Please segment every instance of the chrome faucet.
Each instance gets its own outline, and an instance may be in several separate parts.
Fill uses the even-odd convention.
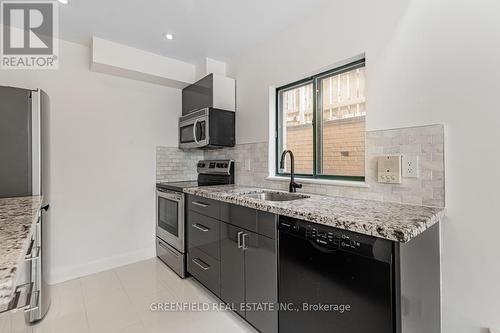
[[[295,183],[294,179],[295,175],[294,170],[294,156],[292,151],[290,150],[284,150],[281,156],[280,167],[282,169],[284,169],[284,164],[287,152],[288,153],[290,154],[291,169],[290,174],[291,178],[289,186],[289,192],[293,193],[296,192],[296,188],[302,188],[302,184]]]

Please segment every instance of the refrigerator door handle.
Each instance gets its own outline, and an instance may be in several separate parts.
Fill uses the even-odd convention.
[[[32,162],[32,195],[42,195],[41,186],[41,127],[41,111],[40,90],[37,89],[31,92],[31,122],[32,126],[31,130]]]

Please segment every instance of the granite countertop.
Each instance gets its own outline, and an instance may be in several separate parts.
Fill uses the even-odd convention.
[[[16,273],[20,265],[23,261],[29,246],[34,227],[37,221],[42,202],[42,196],[31,196],[29,197],[5,198],[0,198],[0,305],[7,303],[11,300],[15,287]]]
[[[275,192],[279,191],[246,186],[232,185],[224,185],[222,186],[212,186],[185,188],[184,192],[190,194],[260,210],[334,227],[373,236],[398,242],[408,242],[438,222],[444,215],[444,208],[428,207],[385,202],[301,193],[310,196],[309,198],[284,202],[268,201],[247,197],[243,194],[264,190]]]

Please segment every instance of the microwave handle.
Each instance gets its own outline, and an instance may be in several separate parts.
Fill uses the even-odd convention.
[[[198,119],[196,119],[193,126],[193,132],[194,140],[196,144],[200,144],[199,143],[197,139],[197,129]]]

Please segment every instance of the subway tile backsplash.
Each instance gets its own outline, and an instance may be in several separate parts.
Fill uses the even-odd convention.
[[[298,191],[319,194],[376,200],[382,201],[443,207],[445,206],[444,149],[444,125],[431,125],[426,126],[366,132],[366,160],[365,181],[368,187],[353,187],[319,184],[303,184],[303,188]],[[268,173],[268,143],[263,141],[258,143],[240,144],[235,147],[218,150],[202,151],[194,150],[184,151],[169,147],[157,147],[157,181],[170,181],[196,179],[195,163],[198,159],[235,159],[235,182],[239,184],[285,190],[289,187],[287,181],[266,180]],[[386,154],[400,154],[415,155],[419,157],[420,171],[420,178],[403,178],[402,184],[378,184],[377,179],[377,170],[376,157]],[[250,165],[245,165],[245,160],[250,160]]]
[[[429,206],[445,207],[444,150],[444,125],[431,125],[426,126],[367,132],[366,136],[367,142],[366,165],[366,181],[370,186],[370,192],[374,194],[376,200],[391,201]],[[397,154],[418,156],[420,169],[419,178],[403,178],[402,184],[393,185],[381,184],[377,182],[377,169],[376,158],[382,154]]]
[[[197,179],[196,165],[199,160],[203,159],[204,155],[203,151],[197,150],[181,150],[176,147],[168,147],[158,146],[156,149],[156,178],[157,182],[178,181],[193,180]]]

